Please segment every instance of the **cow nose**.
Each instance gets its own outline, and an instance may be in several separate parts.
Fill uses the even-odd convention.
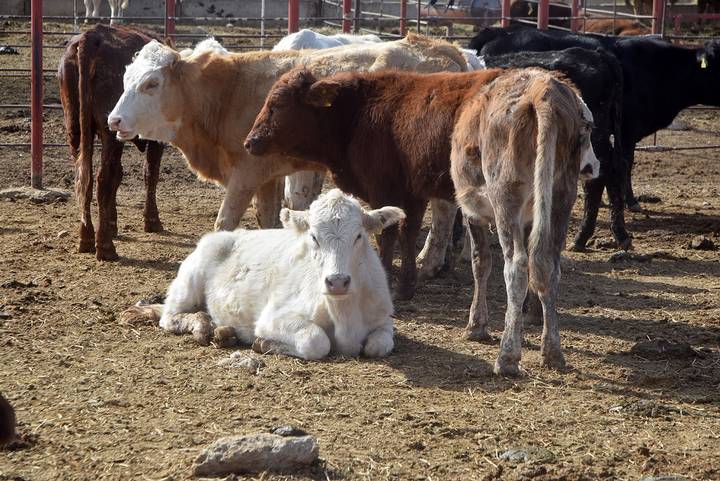
[[[111,116],[113,117],[108,117],[108,125],[110,129],[111,130],[116,131],[120,130],[120,126],[122,119],[121,117],[117,116]]]
[[[344,275],[336,274],[325,277],[325,282],[327,289],[328,293],[332,295],[340,295],[347,294],[349,287],[351,279],[350,275]]]
[[[580,174],[589,177],[593,177],[594,173],[593,165],[591,163],[587,163],[581,171]]]
[[[258,136],[251,136],[246,139],[244,146],[250,153],[260,142],[260,140]]]

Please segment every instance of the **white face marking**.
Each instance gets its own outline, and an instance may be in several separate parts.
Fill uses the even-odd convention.
[[[591,143],[588,138],[588,144],[585,150],[584,150],[580,166],[580,172],[584,171],[588,165],[591,166],[591,173],[581,174],[581,178],[588,180],[599,177],[600,164],[595,154]],[[591,123],[593,122],[593,117],[592,113],[582,99],[578,97],[581,105],[583,117],[584,120]]]
[[[124,91],[108,118],[108,123],[111,130],[117,131],[118,140],[128,140],[138,135],[143,138],[167,142],[173,141],[179,127],[179,121],[171,122],[164,118],[162,112],[166,83],[164,68],[170,66],[179,59],[179,54],[173,50],[154,40],[142,48],[132,63],[127,66],[123,79],[124,85]]]

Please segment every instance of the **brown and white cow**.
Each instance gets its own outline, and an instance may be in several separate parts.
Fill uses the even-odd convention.
[[[170,142],[182,151],[190,166],[200,177],[224,185],[226,193],[215,224],[216,229],[229,230],[236,228],[254,194],[258,197],[257,214],[261,227],[273,227],[278,219],[281,189],[275,179],[298,170],[312,170],[321,167],[316,162],[298,161],[280,153],[261,162],[249,155],[243,146],[243,142],[273,83],[285,72],[300,64],[321,76],[340,71],[402,69],[422,72],[461,71],[466,70],[466,61],[458,49],[446,42],[415,36],[409,36],[402,40],[377,44],[352,45],[316,51],[256,52],[233,54],[224,54],[201,48],[186,58],[158,42],[147,44],[128,68],[124,76],[125,90],[108,119],[109,126],[123,140],[139,135],[144,138]]]
[[[107,126],[107,114],[122,93],[122,75],[126,64],[132,60],[134,54],[150,41],[157,38],[154,33],[131,27],[98,25],[71,39],[59,64],[58,74],[67,138],[75,165],[75,191],[80,213],[80,233],[79,252],[95,252],[97,260],[114,260],[119,258],[112,240],[117,234],[116,194],[122,178],[121,160],[124,144],[118,141]],[[146,232],[158,232],[162,230],[156,200],[156,191],[163,148],[162,144],[129,137],[141,151],[146,151],[145,174],[146,194],[144,216],[144,228]],[[96,135],[102,144],[101,161],[97,175],[98,227],[96,233],[91,218],[93,175],[92,160]]]
[[[344,73],[319,80],[308,71],[299,69],[287,74],[274,85],[245,145],[255,155],[283,152],[302,158],[315,159],[328,167],[338,187],[365,199],[372,206],[391,204],[401,206],[407,214],[401,237],[402,261],[400,296],[412,295],[415,278],[415,244],[428,198],[452,199],[454,191],[450,176],[451,144],[460,204],[477,225],[493,219],[504,228],[508,221],[504,212],[514,212],[524,234],[527,222],[536,219],[537,228],[531,233],[532,286],[539,291],[547,309],[546,321],[553,336],[558,332],[553,311],[557,278],[548,293],[544,265],[556,265],[567,228],[569,209],[575,198],[579,170],[598,175],[599,165],[588,142],[592,116],[573,88],[550,73],[539,69],[502,71],[498,69],[468,73],[420,75],[400,72]],[[475,252],[472,266],[477,285],[467,332],[469,339],[488,339],[485,287],[489,267],[484,232],[474,224]],[[519,296],[521,307],[526,293],[519,279],[522,259],[518,245],[506,264],[517,272],[508,291],[511,302],[505,338],[515,340],[515,301]],[[518,371],[518,360],[504,341],[496,372],[512,374]],[[386,229],[380,241],[386,267],[390,265],[396,231]],[[558,365],[563,358],[552,338],[547,344],[549,364]],[[485,104],[495,116],[497,125],[476,114]],[[551,207],[554,228],[549,229],[547,214]],[[558,123],[547,133],[546,119]],[[492,204],[478,202],[491,194]],[[541,120],[536,119],[533,108],[540,109]],[[542,200],[533,211],[534,197]],[[508,182],[515,190],[501,190]],[[503,248],[509,237],[503,231]],[[515,86],[497,90],[496,85]],[[482,164],[477,150],[483,149]],[[586,154],[585,165],[580,160]]]

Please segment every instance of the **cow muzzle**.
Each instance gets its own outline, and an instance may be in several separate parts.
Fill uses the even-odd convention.
[[[122,117],[118,116],[108,116],[108,126],[111,131],[117,132],[116,136],[118,140],[123,141],[129,140],[133,139],[136,135],[133,131],[128,129],[124,123]]]
[[[349,288],[351,281],[351,277],[348,275],[335,274],[325,277],[326,295],[337,296],[343,296],[348,294]]]
[[[259,135],[249,135],[246,139],[244,146],[249,153],[257,156],[265,154],[267,151],[267,147],[268,143],[262,139]]]

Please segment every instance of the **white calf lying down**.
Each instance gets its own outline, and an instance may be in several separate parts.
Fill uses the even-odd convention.
[[[298,32],[290,34],[284,37],[273,47],[273,51],[278,51],[308,49],[325,49],[350,44],[357,44],[378,43],[383,41],[377,35],[360,35],[344,34],[326,35],[307,29],[303,29]],[[310,204],[321,193],[325,175],[325,171],[300,171],[285,177],[284,196],[284,202],[290,209],[306,210]],[[473,50],[473,57],[477,58]]]
[[[401,209],[392,206],[365,212],[356,200],[335,189],[317,198],[308,211],[281,210],[282,229],[225,231],[207,234],[182,264],[168,291],[165,304],[136,308],[160,315],[160,328],[175,333],[197,332],[203,319],[194,313],[204,310],[209,314],[213,328],[230,327],[241,342],[252,343],[257,350],[309,359],[320,359],[332,352],[340,355],[378,357],[388,355],[393,347],[392,303],[385,273],[377,254],[368,241],[368,236],[402,220],[405,216]]]

